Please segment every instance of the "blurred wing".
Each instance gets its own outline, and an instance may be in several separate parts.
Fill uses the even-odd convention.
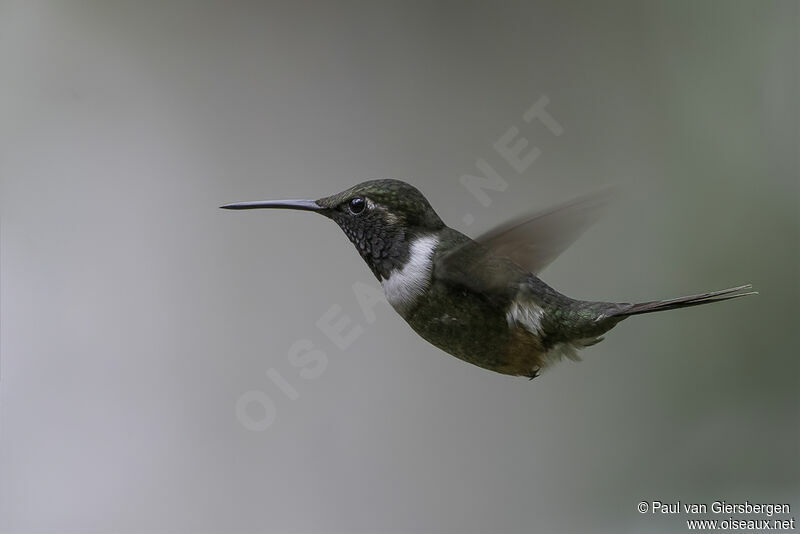
[[[552,262],[598,220],[614,195],[614,189],[609,187],[594,193],[582,196],[540,212],[519,217],[479,236],[475,240],[497,255],[507,257],[526,270],[535,273],[540,272]]]

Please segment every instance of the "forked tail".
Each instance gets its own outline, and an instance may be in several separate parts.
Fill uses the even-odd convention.
[[[670,299],[653,301],[625,305],[608,316],[625,317],[635,315],[688,307],[723,301],[750,295],[759,294],[754,291],[745,292],[741,293],[740,291],[752,288],[752,284],[748,284],[740,286],[716,291]]]

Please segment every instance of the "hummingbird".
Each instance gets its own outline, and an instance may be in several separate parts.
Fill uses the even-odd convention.
[[[579,360],[577,351],[600,342],[607,331],[630,316],[701,305],[750,295],[751,284],[670,299],[633,303],[575,300],[555,290],[536,275],[581,234],[599,204],[599,195],[581,198],[549,210],[511,221],[474,239],[446,225],[419,190],[406,182],[389,179],[364,181],[344,191],[318,200],[277,200],[238,202],[220,207],[233,210],[266,209],[289,209],[315,212],[334,221],[343,230],[379,282],[389,303],[419,336],[440,349],[468,363],[502,374],[534,378],[544,369],[563,358]]]

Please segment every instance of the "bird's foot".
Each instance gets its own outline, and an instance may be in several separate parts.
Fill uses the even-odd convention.
[[[537,367],[533,369],[531,375],[529,375],[529,380],[532,380],[540,375],[541,369],[538,367]]]

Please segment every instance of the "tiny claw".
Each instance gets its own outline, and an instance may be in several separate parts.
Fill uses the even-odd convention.
[[[539,369],[538,367],[533,369],[532,373],[529,377],[529,381],[532,380],[540,375],[540,367]]]

